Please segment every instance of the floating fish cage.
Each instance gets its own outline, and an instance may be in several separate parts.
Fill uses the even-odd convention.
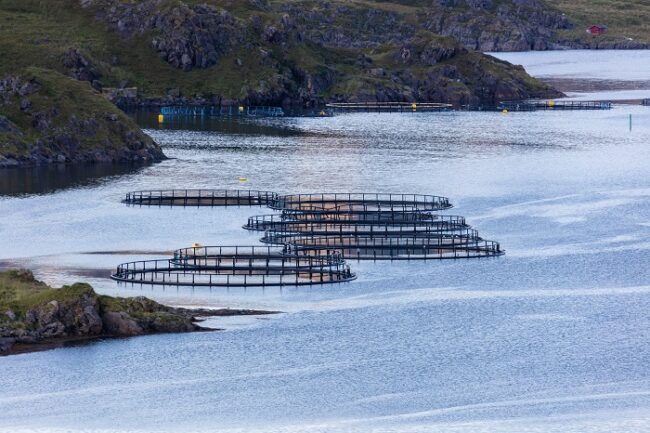
[[[453,109],[453,105],[445,103],[425,102],[342,102],[326,104],[326,107],[331,110],[347,112],[418,112],[445,111]]]
[[[400,223],[440,222],[457,225],[466,225],[464,216],[453,216],[441,215],[431,212],[420,212],[389,210],[390,211],[359,211],[355,212],[337,211],[332,212],[322,211],[299,211],[285,210],[280,214],[273,215],[281,219],[306,222],[323,223],[333,222],[338,223],[377,223],[375,222],[402,224]],[[248,225],[257,223],[249,220]],[[251,217],[254,219],[260,218],[258,217]],[[258,221],[263,224],[264,222]]]
[[[346,264],[339,252],[323,249],[311,250],[307,248],[298,250],[283,247],[243,246],[226,247],[222,246],[211,246],[184,249],[175,251],[172,259],[138,261],[121,264],[111,276],[114,280],[125,283],[173,286],[235,287],[259,286],[263,287],[293,285],[311,285],[344,282],[354,280],[356,276]]]
[[[339,253],[334,250],[316,250],[317,254],[304,252],[288,254],[286,248],[280,248],[264,246],[199,246],[176,250],[171,260],[175,265],[191,268],[199,268],[210,267],[234,269],[242,269],[247,272],[251,270],[263,270],[271,268],[285,269],[287,261],[291,261],[293,267],[306,270],[321,267],[328,267],[344,265],[344,260]]]
[[[430,260],[492,257],[499,256],[505,253],[497,242],[480,239],[471,239],[459,237],[413,237],[409,238],[341,236],[337,237],[317,237],[296,235],[289,237],[280,235],[278,238],[269,240],[290,242],[286,245],[288,251],[299,251],[304,248],[311,252],[321,248],[328,250],[334,249],[340,253],[345,260]]]
[[[449,224],[423,223],[404,223],[400,224],[388,223],[359,224],[353,223],[331,223],[291,222],[287,224],[279,225],[267,229],[265,238],[272,235],[286,235],[299,234],[305,236],[347,236],[394,237],[437,236],[449,233],[478,238],[478,232],[465,226],[454,226]]]
[[[549,100],[547,101],[516,101],[512,102],[508,101],[501,102],[497,105],[496,109],[500,111],[504,110],[513,111],[527,111],[550,110],[608,110],[612,108],[612,102],[608,101],[555,101]]]
[[[161,285],[227,287],[309,285],[351,281],[356,278],[344,260],[421,260],[495,257],[505,254],[498,242],[486,240],[467,224],[464,217],[433,213],[453,207],[448,198],[433,195],[361,193],[327,193],[282,195],[266,191],[242,190],[160,190],[129,192],[124,201],[131,205],[184,206],[266,206],[282,212],[277,214],[253,216],[248,219],[244,229],[264,232],[263,246],[204,247],[198,246],[177,250],[170,259],[132,262],[120,265],[111,277],[121,282]]]
[[[224,206],[263,206],[274,200],[278,194],[268,191],[246,190],[204,189],[175,189],[173,190],[161,190],[139,191],[131,192],[127,193],[123,202],[131,205],[150,206],[207,206],[211,207]]]
[[[277,196],[268,203],[269,207],[278,210],[285,210],[307,212],[354,213],[382,212],[386,211],[417,212],[438,211],[452,208],[448,198],[430,195],[406,194],[353,193],[319,193],[317,194],[301,194]]]
[[[302,233],[313,233],[317,232],[359,234],[384,233],[390,232],[402,234],[422,232],[439,232],[464,230],[469,228],[464,218],[459,216],[443,216],[424,213],[411,213],[389,212],[384,214],[376,213],[347,214],[333,213],[307,213],[271,215],[262,215],[250,217],[244,229],[255,231],[289,232]]]

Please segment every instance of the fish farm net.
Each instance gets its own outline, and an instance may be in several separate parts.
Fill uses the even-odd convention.
[[[263,231],[262,243],[287,246],[295,250],[307,248],[313,251],[320,248],[339,251],[344,258],[360,260],[404,260],[490,257],[505,254],[498,243],[480,238],[478,232],[468,225],[464,217],[447,215],[438,215],[433,212],[453,207],[447,198],[430,195],[402,194],[335,193],[319,193],[278,196],[269,203],[269,207],[280,210],[281,214],[250,217],[244,229]]]
[[[356,275],[352,273],[339,252],[320,249],[312,251],[307,248],[298,250],[281,247],[249,246],[211,246],[207,247],[194,247],[175,251],[171,259],[138,261],[121,264],[111,276],[114,280],[125,283],[174,286],[235,287],[261,286],[308,285],[345,282],[355,279]]]
[[[264,206],[268,204],[276,198],[277,194],[268,191],[246,190],[206,189],[174,189],[170,190],[161,190],[139,191],[131,192],[127,193],[123,202],[130,205],[151,206],[207,206],[211,207],[232,206]]]
[[[418,221],[413,218],[388,219],[384,220],[371,218],[355,219],[338,218],[323,218],[322,213],[307,219],[294,218],[293,216],[281,215],[262,215],[249,218],[244,228],[249,230],[264,231],[270,231],[276,233],[293,233],[310,234],[316,236],[322,236],[346,234],[355,235],[385,235],[408,236],[420,234],[428,234],[444,232],[465,231],[469,229],[463,217],[451,216],[432,216],[427,219],[422,219]],[[423,215],[410,213],[405,215]],[[335,213],[336,217],[342,216]]]
[[[430,195],[408,194],[353,193],[319,193],[317,194],[300,194],[277,196],[269,202],[269,207],[278,210],[289,210],[309,212],[319,211],[344,213],[394,211],[410,212],[423,211],[437,211],[452,208],[448,198]]]
[[[160,285],[226,287],[309,285],[351,281],[356,278],[344,260],[420,260],[495,257],[505,253],[497,242],[486,240],[470,227],[463,216],[440,215],[435,212],[450,209],[452,205],[447,198],[433,195],[360,193],[328,193],[281,195],[270,191],[213,189],[139,191],[128,193],[124,202],[130,205],[171,206],[267,206],[281,213],[250,217],[243,227],[248,230],[264,232],[263,246],[196,246],[175,251],[172,258],[124,263],[118,267],[111,277],[120,282]]]

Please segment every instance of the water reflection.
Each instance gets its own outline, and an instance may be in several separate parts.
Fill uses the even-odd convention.
[[[141,109],[130,111],[128,114],[132,116],[140,126],[147,129],[166,130],[206,131],[237,135],[258,135],[277,137],[288,137],[306,134],[304,131],[284,125],[280,125],[263,122],[258,121],[258,118],[236,118],[200,116],[165,116],[163,124],[158,122],[158,117],[160,110],[153,108],[151,109]]]
[[[122,175],[135,173],[150,164],[133,162],[129,163],[76,164],[72,165],[56,164],[44,166],[21,168],[10,168],[0,170],[0,196],[14,196],[51,193],[63,189],[84,186],[92,186]]]

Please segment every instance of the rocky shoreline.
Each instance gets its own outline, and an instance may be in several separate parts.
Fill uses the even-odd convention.
[[[198,324],[207,317],[224,316],[264,315],[278,313],[273,311],[242,309],[196,309],[176,308],[163,305],[144,297],[120,298],[99,295],[87,284],[81,283],[54,289],[35,279],[32,273],[26,270],[11,270],[0,273],[0,356],[50,349],[81,341],[169,333],[216,331]]]

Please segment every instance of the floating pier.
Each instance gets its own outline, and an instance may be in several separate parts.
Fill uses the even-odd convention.
[[[172,259],[138,261],[121,264],[111,276],[113,280],[124,283],[171,286],[234,287],[243,287],[254,286],[267,287],[291,285],[297,286],[346,282],[356,278],[338,252],[323,249],[313,250],[308,249],[292,250],[285,248],[258,246],[210,246],[208,247],[196,247],[175,251]]]
[[[275,199],[277,194],[268,191],[248,190],[204,189],[175,189],[171,190],[160,190],[138,191],[127,193],[123,202],[130,205],[149,206],[184,206],[182,207],[195,206],[223,207],[232,206],[264,206]]]
[[[444,103],[416,102],[353,102],[347,103],[342,102],[338,103],[332,103],[326,104],[327,108],[335,111],[360,112],[420,112],[443,111],[451,110],[453,105]]]
[[[284,111],[281,107],[265,106],[166,106],[161,108],[160,113],[164,116],[183,116],[206,117],[236,117],[241,116],[264,117],[282,117],[285,115]]]

